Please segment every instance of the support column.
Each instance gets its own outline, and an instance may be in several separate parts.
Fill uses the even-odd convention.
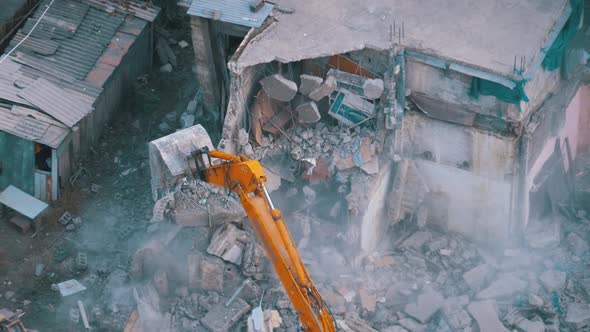
[[[219,87],[217,73],[215,69],[215,62],[213,56],[210,28],[208,19],[192,16],[191,20],[192,40],[195,58],[196,74],[200,89],[203,94],[205,105],[210,108],[219,105],[220,101]]]

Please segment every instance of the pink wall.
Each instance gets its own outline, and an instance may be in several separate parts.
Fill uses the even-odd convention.
[[[580,116],[578,124],[578,132],[579,132],[577,149],[578,153],[590,152],[590,85],[584,85],[581,88],[582,97],[581,95],[582,104],[581,105]]]
[[[579,152],[587,151],[590,147],[590,86],[581,86],[576,93],[570,102],[566,110],[566,117],[564,125],[560,130],[558,136],[548,140],[542,151],[538,157],[534,162],[526,178],[525,196],[523,201],[524,215],[524,225],[528,224],[529,208],[529,193],[532,187],[534,178],[535,178],[554,151],[556,139],[560,137],[561,150],[563,154],[564,166],[566,170],[569,169],[566,146],[564,140],[567,137],[569,141],[573,160]]]

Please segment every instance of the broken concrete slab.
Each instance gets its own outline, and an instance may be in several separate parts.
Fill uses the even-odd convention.
[[[478,293],[476,297],[481,300],[488,299],[511,297],[520,292],[524,291],[528,284],[524,281],[511,274],[504,274],[497,277],[489,286]]]
[[[546,331],[546,327],[544,323],[540,321],[532,321],[527,319],[523,317],[520,317],[515,323],[514,325],[520,330],[518,331],[533,332],[544,332]]]
[[[331,76],[328,76],[324,82],[317,88],[311,92],[309,94],[309,98],[315,101],[318,101],[328,96],[337,89],[337,82],[335,78]]]
[[[462,309],[460,310],[444,314],[448,323],[453,329],[458,331],[470,326],[472,323],[472,319],[468,312]]]
[[[242,261],[242,257],[247,243],[251,240],[250,235],[246,232],[239,229],[234,223],[226,223],[216,229],[212,236],[210,243],[207,249],[207,253],[219,257],[228,262],[238,265],[240,265]]]
[[[271,75],[264,78],[260,81],[263,89],[268,96],[273,99],[285,102],[290,101],[294,98],[297,92],[297,87],[296,83],[286,78],[279,74],[274,74],[276,75]]]
[[[225,266],[223,261],[219,258],[212,256],[206,256],[201,259],[200,265],[200,287],[202,290],[219,291],[223,291],[223,282],[224,270]]]
[[[222,301],[210,309],[202,320],[200,321],[205,327],[214,332],[228,332],[251,308],[249,304],[240,298],[236,298],[227,308],[225,305],[225,301]]]
[[[398,324],[402,326],[408,330],[414,332],[422,332],[426,331],[427,326],[419,323],[414,320],[410,318],[403,318],[398,321]]]
[[[389,326],[383,329],[382,328],[382,332],[407,332],[409,331],[400,326],[395,325],[393,326]]]
[[[377,330],[373,329],[367,322],[362,319],[355,313],[350,313],[352,314],[347,314],[345,319],[345,323],[349,330],[349,331],[360,332],[377,332]]]
[[[364,82],[363,87],[363,93],[366,98],[371,99],[377,99],[381,97],[383,93],[384,89],[384,83],[382,79],[369,79]]]
[[[553,270],[549,270],[542,273],[539,277],[539,279],[546,290],[551,293],[551,292],[559,290],[563,287],[566,281],[566,273],[561,271]]]
[[[323,78],[316,76],[306,74],[302,74],[300,77],[301,81],[300,88],[299,86],[299,91],[302,95],[306,96],[310,93],[315,90],[322,84],[323,80]]]
[[[419,249],[421,249],[424,244],[432,239],[432,235],[430,232],[426,231],[417,231],[410,236],[401,243],[400,247]]]
[[[474,292],[478,292],[485,286],[494,278],[495,274],[495,269],[490,265],[486,264],[482,264],[464,273],[463,278],[467,284]]]
[[[405,306],[404,311],[407,314],[422,323],[426,323],[439,309],[441,309],[444,304],[444,297],[439,293],[433,290],[429,290],[419,295],[415,303],[411,303]]]
[[[565,320],[566,324],[567,323],[577,330],[578,330],[590,325],[590,304],[584,303],[569,302],[567,309],[567,314]]]
[[[366,310],[370,312],[374,312],[376,307],[377,297],[374,295],[369,293],[365,288],[361,288],[359,291],[359,295],[361,302],[362,307]]]
[[[297,121],[300,123],[306,124],[318,122],[321,118],[321,114],[319,112],[317,105],[314,101],[311,101],[298,105],[295,110],[296,111]]]
[[[477,323],[479,327],[480,332],[508,332],[509,330],[505,328],[499,319],[496,308],[495,301],[491,300],[485,301],[473,302],[468,305],[468,309],[469,313],[473,316]]]

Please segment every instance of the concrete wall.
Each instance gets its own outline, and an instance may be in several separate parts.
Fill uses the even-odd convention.
[[[406,66],[407,75],[406,88],[418,92],[425,94],[434,98],[449,102],[466,106],[476,112],[486,115],[496,115],[499,109],[505,114],[511,105],[500,101],[491,96],[480,96],[477,100],[470,98],[468,94],[470,90],[472,77],[467,75],[452,71],[445,72],[441,69],[408,58]]]
[[[256,94],[261,88],[259,82],[265,73],[264,67],[268,65],[263,64],[245,68],[240,74],[234,74],[231,80],[229,100],[222,132],[222,139],[219,145],[219,149],[232,153],[237,153],[237,141],[238,133],[240,128],[246,128],[246,117],[248,110],[252,107],[252,103]],[[267,75],[271,71],[266,71]]]
[[[522,103],[520,111],[516,105],[503,102],[492,96],[480,96],[477,100],[468,96],[471,86],[472,77],[455,71],[445,71],[439,68],[413,60],[409,58],[407,62],[407,88],[413,91],[419,92],[440,100],[462,105],[479,114],[497,116],[499,110],[506,117],[512,120],[521,120],[530,112],[538,107],[555,87],[560,78],[558,70],[550,72],[546,71],[541,68],[537,71],[533,79],[525,84],[525,92],[530,99],[529,103]]]
[[[390,192],[392,181],[392,167],[389,163],[385,165],[381,165],[380,171],[372,181],[370,199],[366,210],[361,219],[361,247],[366,253],[373,251],[384,237],[389,221],[385,218],[386,212],[386,204],[387,196]]]
[[[424,151],[430,151],[434,157],[434,161],[438,164],[458,168],[464,161],[469,164],[469,170],[475,175],[502,180],[513,173],[516,149],[514,139],[503,138],[469,127],[462,126],[432,119],[418,113],[406,113],[405,119],[403,153],[406,158],[420,158]]]
[[[529,161],[530,168],[525,178],[525,188],[523,200],[523,227],[528,223],[530,211],[530,193],[533,186],[534,180],[541,171],[553,153],[557,139],[559,139],[565,171],[569,170],[567,151],[564,139],[567,137],[569,141],[573,160],[579,152],[588,151],[588,145],[590,141],[590,131],[588,130],[590,122],[590,90],[589,86],[572,86],[578,89],[569,101],[557,96],[555,103],[551,102],[547,105],[552,109],[556,107],[565,119],[555,135],[547,137],[533,137],[533,139],[544,139],[544,144],[540,152],[535,158]],[[552,121],[553,117],[546,117],[543,121]],[[561,101],[564,101],[563,108],[559,108]],[[567,87],[563,92],[567,97]],[[548,113],[552,110],[546,110]]]
[[[441,194],[448,198],[448,206],[438,208],[447,214],[449,229],[463,234],[477,241],[491,244],[508,241],[511,220],[510,215],[510,205],[512,194],[512,175],[516,158],[516,140],[499,137],[473,128],[456,125],[432,119],[420,114],[407,112],[405,118],[403,153],[405,158],[411,158],[415,160],[419,175],[432,193]],[[434,160],[425,160],[422,156],[423,151],[431,151]],[[459,167],[466,160],[470,165],[467,170]]]
[[[500,246],[508,243],[510,235],[510,213],[511,183],[475,175],[471,172],[452,167],[423,160],[416,160],[416,165],[421,176],[431,192],[444,194],[448,198],[448,206],[439,208],[448,212],[448,229],[462,234],[478,242],[495,246]]]
[[[191,22],[192,40],[195,59],[196,75],[200,90],[203,92],[204,100],[207,106],[212,107],[218,105],[220,100],[219,87],[220,87],[214,60],[213,55],[211,36],[209,22],[207,19],[195,16],[191,16]]]

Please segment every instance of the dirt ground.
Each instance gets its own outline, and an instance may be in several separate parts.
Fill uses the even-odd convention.
[[[25,313],[22,319],[26,327],[46,331],[66,331],[69,309],[76,305],[62,299],[57,291],[51,290],[51,285],[71,279],[100,279],[91,285],[100,285],[104,276],[99,273],[117,266],[126,267],[130,255],[137,248],[139,240],[135,233],[139,230],[144,230],[151,215],[153,202],[150,191],[150,176],[147,143],[166,134],[158,128],[168,114],[175,112],[177,117],[169,123],[172,128],[179,127],[178,118],[198,90],[192,69],[193,57],[188,16],[179,14],[171,20],[168,14],[163,26],[177,41],[184,40],[190,44],[184,49],[175,44],[171,45],[177,56],[178,64],[171,73],[160,73],[157,57],[151,72],[139,78],[134,87],[130,87],[124,103],[114,114],[110,125],[104,131],[100,142],[81,164],[85,171],[76,181],[72,191],[51,206],[42,218],[42,229],[33,236],[33,232],[23,235],[12,225],[4,221],[0,222],[0,251],[6,252],[0,261],[0,308],[6,307],[14,311],[21,308]],[[82,226],[73,232],[65,231],[64,226],[56,222],[65,211],[82,219]],[[88,260],[88,269],[81,271],[76,265],[76,258],[79,252],[86,253]],[[210,131],[220,130],[208,124],[208,119],[196,119]],[[37,264],[44,264],[41,276],[34,275]],[[101,187],[97,193],[91,191],[92,183]],[[89,313],[93,308],[85,307]],[[96,293],[90,286],[89,292]]]

